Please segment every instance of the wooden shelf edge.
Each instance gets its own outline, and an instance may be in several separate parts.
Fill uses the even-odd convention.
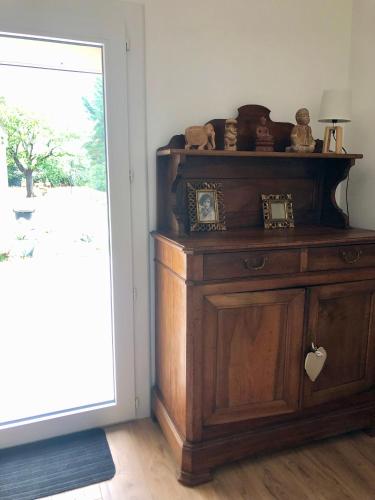
[[[177,155],[194,156],[215,157],[219,156],[228,157],[248,157],[271,158],[298,158],[333,159],[359,159],[363,158],[363,154],[347,154],[325,153],[303,153],[269,152],[243,151],[212,150],[191,150],[167,148],[168,149],[162,149],[157,151],[157,156],[168,156]]]
[[[180,236],[171,232],[161,231],[151,231],[151,237],[157,240],[167,241],[182,252],[191,255],[214,253],[220,248],[221,252],[249,251],[291,248],[345,245],[366,244],[373,244],[375,240],[375,231],[356,228],[338,228],[316,225],[318,226],[302,226],[293,229],[275,230],[265,230],[261,228],[253,228],[227,231],[223,233],[193,233]]]

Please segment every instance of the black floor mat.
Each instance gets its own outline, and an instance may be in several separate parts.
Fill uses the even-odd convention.
[[[0,450],[0,500],[32,500],[85,486],[112,478],[115,473],[115,468],[105,434],[101,428],[86,431],[24,445]]]

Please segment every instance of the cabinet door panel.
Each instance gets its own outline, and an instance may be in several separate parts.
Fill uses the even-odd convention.
[[[257,418],[294,411],[298,409],[303,329],[304,290],[295,289],[261,292],[216,295],[205,297],[204,342],[203,347],[204,385],[203,400],[204,424],[209,425],[251,418]]]
[[[327,352],[327,361],[321,373],[315,382],[311,382],[306,375],[304,387],[304,398],[305,406],[323,403],[351,395],[370,388],[374,383],[375,346],[374,337],[374,304],[375,282],[370,281],[316,287],[310,291],[308,328],[307,351],[313,341],[318,347],[323,346]]]

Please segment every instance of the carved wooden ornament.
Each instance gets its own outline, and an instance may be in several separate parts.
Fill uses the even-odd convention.
[[[234,151],[238,150],[237,149],[237,120],[235,119],[227,119],[225,123],[224,140],[224,146],[225,150]]]
[[[188,127],[185,131],[185,138],[186,142],[185,149],[188,150],[196,146],[198,150],[203,150],[205,149],[212,150],[216,148],[215,139],[215,131],[213,125],[209,123],[203,126],[194,126]]]

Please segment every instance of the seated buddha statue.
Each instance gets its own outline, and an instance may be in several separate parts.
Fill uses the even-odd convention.
[[[266,125],[267,121],[265,116],[261,116],[258,124],[256,128],[256,136],[255,147],[256,145],[255,151],[274,151],[274,138],[270,133],[268,128]]]
[[[309,112],[306,108],[302,108],[297,111],[296,115],[296,119],[297,125],[294,126],[291,133],[291,146],[286,148],[286,151],[297,152],[314,152],[316,142],[313,138],[311,128],[309,125],[310,119]]]

